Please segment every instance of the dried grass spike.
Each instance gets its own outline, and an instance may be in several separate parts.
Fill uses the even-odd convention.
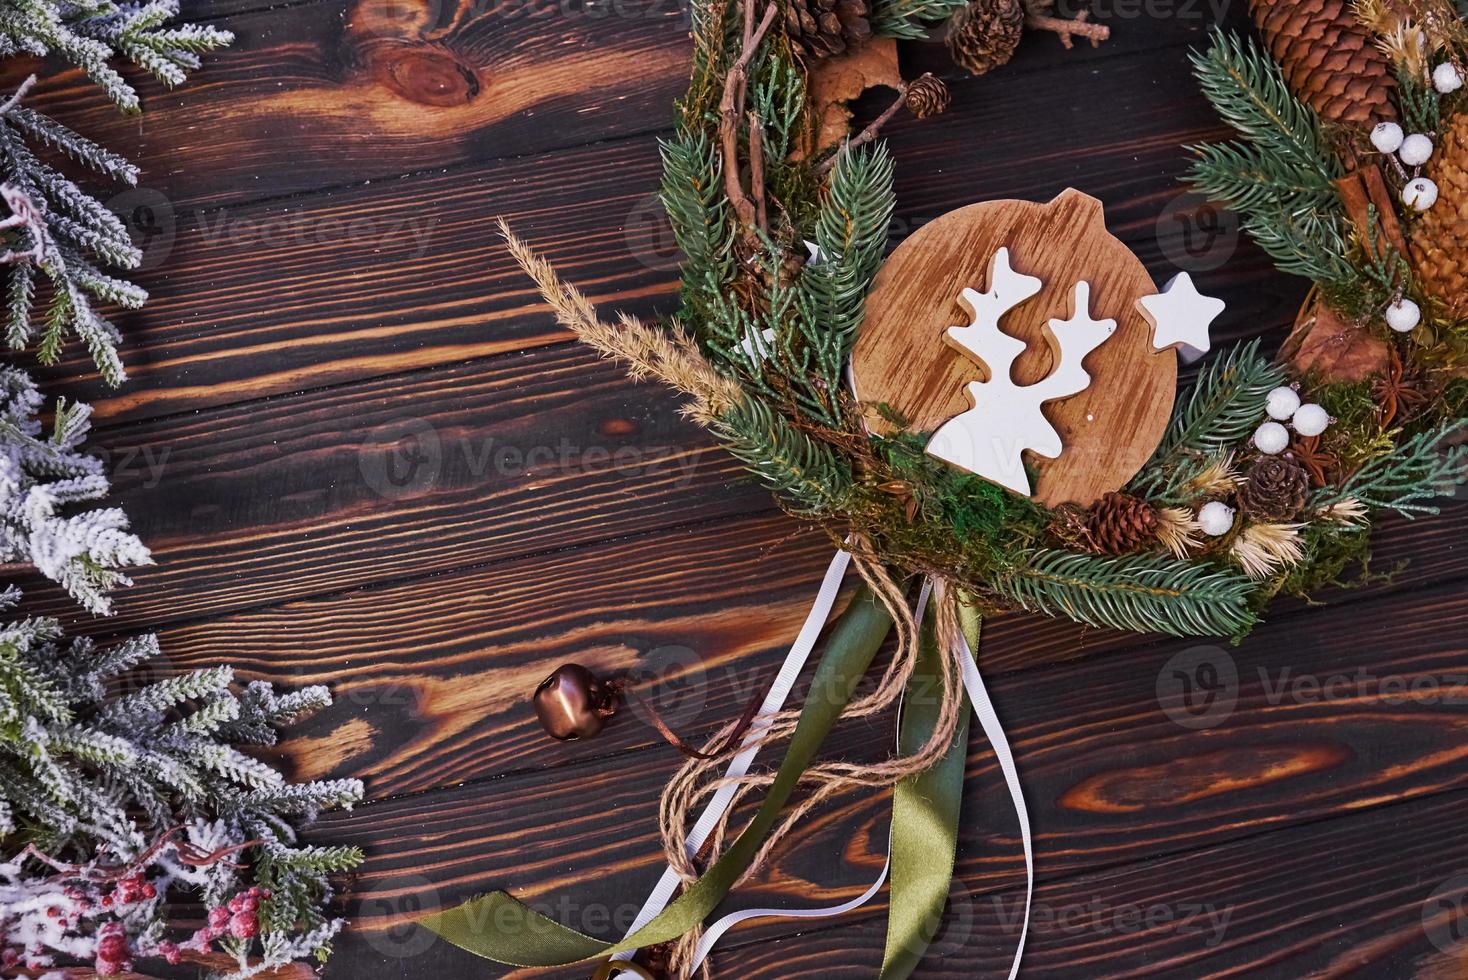
[[[1282,524],[1265,524],[1251,524],[1241,532],[1230,547],[1230,553],[1249,576],[1255,579],[1266,579],[1280,569],[1298,563],[1303,557],[1303,548],[1297,531],[1306,525],[1300,523]]]
[[[1160,509],[1158,513],[1159,520],[1156,531],[1157,537],[1177,559],[1187,559],[1193,552],[1202,547],[1201,527],[1192,511],[1186,508],[1173,507]]]

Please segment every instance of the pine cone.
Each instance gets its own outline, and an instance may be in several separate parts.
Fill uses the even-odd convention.
[[[1302,466],[1291,458],[1280,456],[1269,456],[1258,460],[1248,471],[1245,482],[1239,493],[1239,503],[1246,513],[1257,520],[1270,522],[1287,521],[1297,516],[1305,505],[1310,486],[1309,474]]]
[[[1156,509],[1149,503],[1124,493],[1108,492],[1090,508],[1085,525],[1099,551],[1110,554],[1123,554],[1139,550],[1155,540],[1159,519]]]
[[[1434,206],[1422,214],[1412,229],[1410,244],[1418,281],[1426,292],[1441,302],[1443,314],[1452,319],[1468,318],[1468,113],[1460,113],[1445,121],[1441,139],[1426,167],[1426,175],[1438,185],[1439,197]]]
[[[1351,0],[1250,0],[1251,11],[1273,58],[1278,62],[1292,91],[1329,121],[1354,126],[1369,127],[1379,121],[1397,118],[1393,96],[1395,81],[1391,63],[1353,13]]]
[[[972,0],[949,19],[946,43],[954,60],[975,75],[983,74],[1008,62],[1017,47],[1024,29],[1025,15],[1021,0]]]
[[[786,8],[786,30],[790,40],[813,58],[822,58],[839,54],[862,44],[873,35],[868,18],[870,10],[866,0],[788,0]]]
[[[908,86],[905,96],[905,105],[914,116],[921,119],[941,113],[948,107],[950,99],[949,90],[942,80],[929,73],[921,76]]]

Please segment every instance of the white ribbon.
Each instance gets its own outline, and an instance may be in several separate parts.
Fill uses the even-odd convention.
[[[966,639],[960,634],[960,663],[963,683],[977,718],[991,744],[1005,779],[1020,828],[1026,868],[1027,890],[1022,929],[1008,979],[1013,980],[1017,976],[1025,947],[1031,915],[1034,886],[1033,844],[1028,814],[1012,752],[1002,726],[977,667],[975,656]]]
[[[1026,901],[1021,933],[1008,978],[1016,980],[1025,948],[1031,916],[1034,885],[1033,844],[1029,818],[1011,748],[981,676],[967,639],[960,634],[960,665],[962,681],[976,717],[994,751],[1004,777],[1020,827],[1026,870]],[[759,715],[773,714],[784,703],[828,615],[846,565],[847,553],[839,551],[829,570],[821,592]],[[878,878],[863,894],[842,904],[816,909],[748,909],[726,915],[708,928],[696,948],[692,968],[695,972],[729,928],[755,918],[768,917],[799,919],[826,918],[851,912],[874,898],[886,880],[890,867],[890,835],[887,860]],[[719,789],[690,835],[686,845],[694,854],[729,804],[734,788]],[[634,932],[657,915],[668,904],[679,880],[670,866],[650,896],[629,932]],[[752,747],[735,758],[725,776],[733,774],[742,759],[744,763],[736,775],[744,775],[758,750]],[[920,625],[932,588],[931,580],[925,581],[918,601],[915,619]],[[821,614],[811,637],[806,637],[818,610]],[[808,638],[809,642],[793,667],[798,652]],[[619,954],[618,959],[629,959],[634,952]],[[782,688],[788,670],[791,676]],[[770,707],[778,694],[778,703]]]
[[[849,553],[838,550],[829,565],[816,600],[743,741],[744,748],[731,761],[725,773],[725,780],[738,779],[747,773],[758,752],[757,740],[769,723],[769,719],[783,708],[821,633],[837,598],[843,578],[850,561]],[[696,854],[730,805],[737,788],[731,782],[726,782],[714,794],[685,840],[685,849],[690,856]],[[680,882],[678,873],[668,866],[639,912],[627,934],[631,935],[657,916],[670,902]],[[618,953],[613,959],[630,960],[636,950]]]

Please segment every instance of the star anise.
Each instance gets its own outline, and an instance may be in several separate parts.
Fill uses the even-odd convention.
[[[1324,487],[1329,483],[1328,472],[1339,464],[1335,455],[1321,448],[1321,436],[1299,436],[1289,449],[1297,463],[1309,473],[1313,484],[1318,487]]]
[[[1420,377],[1407,369],[1395,346],[1389,348],[1389,360],[1384,374],[1375,380],[1372,390],[1379,404],[1378,419],[1383,427],[1389,426],[1400,415],[1405,421],[1430,401],[1430,395],[1422,389]]]

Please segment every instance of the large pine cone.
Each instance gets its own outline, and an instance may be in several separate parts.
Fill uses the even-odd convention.
[[[1379,121],[1397,118],[1393,95],[1395,84],[1391,63],[1353,13],[1350,0],[1251,0],[1250,9],[1273,58],[1278,62],[1293,93],[1317,110],[1324,119],[1351,126],[1370,126]]]
[[[1249,469],[1245,482],[1239,493],[1239,501],[1244,511],[1257,520],[1269,522],[1288,521],[1299,515],[1306,502],[1310,486],[1309,473],[1293,459],[1280,456],[1269,456],[1259,460]]]
[[[859,46],[873,35],[868,17],[871,10],[865,0],[788,0],[786,8],[786,29],[790,40],[814,58],[833,56]]]
[[[1439,197],[1434,206],[1422,214],[1412,230],[1410,245],[1419,283],[1426,292],[1441,303],[1441,313],[1452,319],[1468,318],[1468,113],[1459,113],[1446,122],[1440,143],[1426,167],[1426,175],[1438,185]]]
[[[1109,554],[1123,554],[1140,550],[1155,541],[1159,517],[1155,508],[1147,502],[1121,492],[1108,492],[1087,513],[1086,526],[1098,549]]]
[[[976,76],[1008,63],[1018,45],[1024,30],[1025,15],[1021,0],[972,0],[949,19],[946,43],[954,60]]]

